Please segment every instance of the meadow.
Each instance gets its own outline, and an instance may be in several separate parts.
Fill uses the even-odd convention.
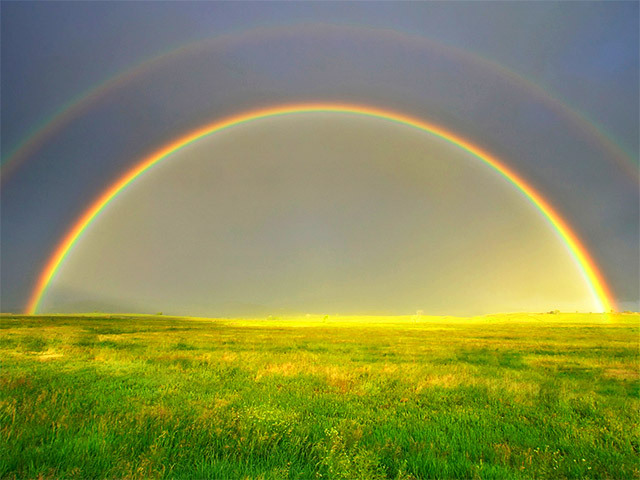
[[[639,352],[640,314],[519,314],[466,318],[414,316],[400,317],[357,317],[317,316],[259,319],[208,319],[114,315],[0,316],[0,478],[243,478],[260,479],[307,478],[348,479],[497,478],[640,478],[640,407]]]

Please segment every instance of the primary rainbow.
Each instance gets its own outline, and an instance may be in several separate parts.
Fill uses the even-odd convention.
[[[353,114],[377,118],[413,127],[429,133],[447,141],[470,153],[486,163],[517,188],[544,216],[560,236],[577,264],[591,292],[597,308],[603,312],[608,312],[614,303],[610,292],[603,277],[589,253],[573,231],[548,202],[530,185],[512,170],[487,152],[456,135],[442,128],[413,117],[391,111],[359,105],[324,103],[308,103],[281,106],[262,109],[244,113],[211,123],[181,137],[156,151],[133,167],[98,197],[77,221],[56,248],[39,277],[31,295],[25,310],[27,314],[35,314],[47,288],[66,256],[83,232],[113,199],[139,176],[154,165],[180,149],[204,137],[238,125],[263,118],[302,113],[336,113]]]

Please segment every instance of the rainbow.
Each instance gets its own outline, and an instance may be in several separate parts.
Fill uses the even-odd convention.
[[[327,25],[314,23],[293,26],[261,27],[246,31],[227,33],[211,38],[203,39],[159,53],[134,66],[126,69],[91,87],[62,106],[50,116],[37,125],[11,150],[0,158],[0,183],[5,182],[12,172],[16,169],[58,132],[73,120],[78,118],[93,105],[104,100],[107,95],[137,78],[183,55],[194,54],[209,48],[223,48],[251,41],[260,42],[276,36],[304,34],[330,35],[348,32],[356,34],[379,36],[411,46],[431,49],[463,63],[479,66],[495,73],[532,96],[549,108],[570,121],[588,138],[592,140],[615,161],[635,187],[640,176],[637,160],[591,119],[568,105],[527,78],[492,60],[450,45],[440,44],[428,38],[387,29],[347,25]]]
[[[210,123],[177,139],[157,150],[130,169],[102,193],[81,216],[58,244],[38,278],[25,310],[25,314],[35,314],[48,286],[71,249],[86,229],[98,216],[102,210],[128,186],[143,173],[175,152],[205,137],[239,125],[261,119],[294,114],[311,113],[330,113],[351,114],[376,118],[412,127],[440,138],[472,154],[497,172],[523,194],[542,214],[560,236],[577,265],[590,290],[596,306],[602,312],[610,312],[614,303],[610,292],[602,275],[587,250],[569,226],[546,200],[528,183],[511,169],[487,152],[456,135],[440,127],[423,121],[417,118],[390,111],[361,105],[322,103],[307,103],[272,107],[243,113]]]

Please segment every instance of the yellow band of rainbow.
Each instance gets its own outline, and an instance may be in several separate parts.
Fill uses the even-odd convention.
[[[354,114],[382,119],[416,128],[429,133],[447,141],[472,154],[491,167],[512,184],[529,200],[533,203],[550,223],[560,236],[577,264],[591,292],[597,308],[602,312],[608,312],[614,303],[610,292],[602,275],[586,249],[572,230],[549,203],[529,184],[512,170],[487,152],[452,133],[442,128],[411,116],[367,106],[344,104],[322,103],[309,103],[280,106],[262,109],[244,113],[211,123],[181,137],[156,151],[138,163],[104,191],[80,217],[58,245],[38,278],[25,310],[26,314],[35,314],[47,288],[66,256],[83,232],[107,205],[124,189],[148,169],[178,150],[204,137],[238,125],[264,118],[284,115],[316,112]]]

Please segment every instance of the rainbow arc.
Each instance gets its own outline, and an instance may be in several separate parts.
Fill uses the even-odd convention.
[[[313,32],[321,36],[347,32],[377,36],[412,46],[431,49],[442,55],[455,59],[461,63],[482,67],[504,78],[571,122],[608,153],[636,185],[639,173],[637,159],[616,142],[589,118],[567,105],[562,101],[527,78],[501,64],[482,56],[475,52],[471,52],[449,45],[438,43],[428,38],[388,29],[358,26],[312,24],[289,26],[261,27],[246,31],[234,32],[200,40],[162,52],[95,85],[60,107],[58,111],[38,125],[11,150],[0,158],[0,182],[4,182],[10,174],[24,162],[47,141],[70,122],[78,117],[98,102],[104,100],[108,94],[171,60],[211,48],[223,48],[252,41],[259,42],[285,35],[294,35]]]
[[[307,113],[329,113],[350,114],[376,118],[412,127],[440,138],[468,152],[496,171],[526,197],[542,214],[561,238],[577,265],[592,295],[593,301],[599,311],[608,313],[614,304],[611,293],[602,275],[590,254],[574,232],[547,200],[513,170],[489,153],[446,129],[426,122],[420,119],[399,113],[367,106],[344,104],[320,103],[306,103],[273,107],[247,112],[208,124],[183,136],[164,146],[139,162],[105,190],[89,207],[66,234],[56,248],[39,276],[25,309],[26,314],[35,314],[47,289],[67,255],[89,225],[99,216],[100,212],[124,190],[146,171],[179,150],[207,136],[256,120],[287,115]]]

